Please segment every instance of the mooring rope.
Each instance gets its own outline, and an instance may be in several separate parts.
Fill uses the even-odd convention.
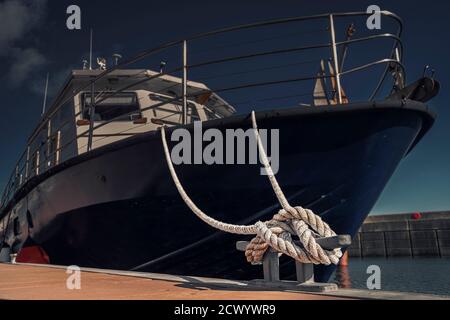
[[[288,202],[278,183],[272,170],[259,134],[254,110],[251,115],[253,129],[258,145],[258,149],[269,180],[282,208],[271,220],[263,222],[259,221],[252,225],[235,225],[219,221],[209,216],[196,206],[185,191],[177,175],[172,162],[166,139],[164,126],[161,127],[161,137],[166,160],[171,176],[180,195],[186,204],[196,216],[209,225],[224,232],[245,235],[256,235],[250,242],[246,249],[245,254],[247,261],[255,263],[262,261],[265,252],[270,247],[279,252],[287,255],[300,262],[329,265],[338,263],[342,253],[340,248],[332,250],[325,250],[316,242],[316,238],[335,236],[336,234],[319,216],[309,209],[305,209],[300,206],[292,207]],[[291,235],[297,235],[302,246],[295,245]]]

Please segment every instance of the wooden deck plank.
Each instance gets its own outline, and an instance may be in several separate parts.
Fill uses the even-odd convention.
[[[66,286],[68,275],[63,268],[51,268],[43,266],[0,264],[0,299],[50,299],[88,299],[110,299],[114,300],[143,299],[150,299],[154,300],[167,299],[200,300],[205,299],[236,300],[259,299],[288,300],[312,300],[343,299],[339,297],[296,292],[261,290],[221,286],[213,286],[206,283],[204,284],[175,281],[160,280],[124,275],[118,275],[95,272],[81,271],[81,290],[69,290]]]

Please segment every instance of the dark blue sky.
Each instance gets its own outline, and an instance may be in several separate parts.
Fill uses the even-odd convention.
[[[0,185],[4,184],[18,156],[23,150],[28,136],[38,120],[42,105],[42,90],[46,71],[52,74],[51,89],[52,93],[72,68],[79,67],[88,50],[89,27],[95,28],[95,55],[109,56],[114,52],[119,52],[125,57],[129,57],[143,49],[153,47],[170,40],[188,37],[194,34],[218,28],[268,19],[332,12],[353,11],[363,11],[371,4],[376,4],[401,16],[404,22],[405,63],[410,81],[420,77],[424,64],[431,64],[436,70],[436,77],[442,82],[441,94],[430,103],[438,116],[435,126],[410,155],[403,161],[383,193],[373,212],[382,213],[411,211],[450,210],[450,117],[448,85],[450,46],[448,38],[450,15],[450,3],[446,1],[344,1],[322,0],[313,1],[291,0],[266,1],[262,0],[193,1],[142,1],[134,0],[122,1],[10,0],[0,2],[0,69],[3,79],[0,94],[2,113],[0,120],[0,147],[3,152],[0,162]],[[82,31],[69,31],[66,27],[66,7],[72,4],[80,5],[82,12]]]

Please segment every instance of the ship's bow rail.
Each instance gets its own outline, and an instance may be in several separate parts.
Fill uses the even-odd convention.
[[[360,12],[336,13],[273,20],[226,28],[167,43],[144,51],[129,59],[112,65],[104,71],[102,62],[97,69],[91,65],[84,70],[80,70],[55,98],[31,136],[10,177],[1,199],[2,214],[9,212],[20,193],[31,180],[60,165],[66,160],[82,153],[88,153],[113,137],[122,138],[163,125],[171,126],[188,124],[196,120],[208,120],[226,117],[237,110],[241,112],[297,106],[305,108],[344,104],[350,101],[374,100],[386,97],[394,91],[404,87],[406,76],[402,62],[403,48],[401,39],[402,21],[396,14],[386,11],[380,11],[380,29],[369,29],[367,20],[374,13]],[[171,120],[155,116],[133,118],[133,111],[100,121],[94,119],[96,107],[101,106],[114,97],[124,98],[123,94],[139,90],[149,91],[161,101],[157,103],[139,106],[142,113],[163,109],[169,105],[174,106]],[[105,128],[128,116],[134,128],[115,129],[113,133],[105,134]],[[76,107],[82,96],[85,103],[70,117],[65,117],[66,108]],[[70,126],[75,126],[76,134],[70,137],[65,133]],[[193,105],[203,108],[203,117],[197,114]]]

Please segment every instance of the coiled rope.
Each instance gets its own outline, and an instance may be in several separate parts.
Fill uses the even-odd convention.
[[[259,134],[254,110],[251,115],[253,130],[257,141],[259,153],[274,192],[282,208],[271,220],[263,222],[259,221],[252,225],[235,225],[219,221],[209,216],[199,209],[186,193],[177,175],[172,162],[166,139],[164,126],[161,127],[161,137],[166,160],[171,176],[180,195],[186,204],[196,216],[209,225],[219,230],[230,233],[244,235],[256,235],[250,242],[246,249],[245,254],[247,261],[254,263],[261,262],[265,253],[269,246],[278,252],[289,256],[302,263],[324,264],[326,265],[337,264],[342,254],[341,249],[325,250],[316,242],[316,238],[335,236],[335,232],[317,215],[312,211],[299,206],[293,207],[289,204],[276,179],[270,165]],[[291,235],[298,235],[302,247],[295,244]]]

